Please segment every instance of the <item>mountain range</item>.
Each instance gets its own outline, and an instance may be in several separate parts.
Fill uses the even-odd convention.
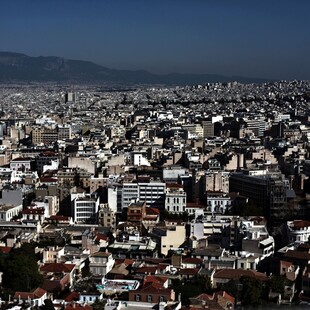
[[[41,56],[37,57],[32,57],[24,54],[11,52],[0,52],[0,83],[23,82],[50,82],[102,83],[109,85],[118,85],[127,86],[143,84],[146,85],[190,85],[220,82],[226,82],[235,81],[243,83],[255,83],[270,82],[273,80],[258,78],[249,78],[237,76],[233,76],[229,77],[221,75],[211,74],[184,74],[174,73],[162,75],[158,74],[154,74],[147,71],[141,70],[136,71],[132,70],[121,70],[111,69],[88,61],[64,59],[64,58],[52,56],[45,57]]]

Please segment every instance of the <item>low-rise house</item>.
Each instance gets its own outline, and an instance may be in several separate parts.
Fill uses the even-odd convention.
[[[23,220],[32,220],[40,222],[41,224],[44,222],[45,218],[45,209],[40,207],[29,207],[23,210],[22,211],[22,216]]]
[[[193,309],[218,309],[233,310],[235,306],[235,298],[226,292],[224,291],[218,291],[212,295],[206,294],[204,293],[194,297],[190,298],[190,308]]]
[[[15,300],[27,302],[29,303],[31,307],[39,307],[43,305],[44,304],[44,300],[47,299],[47,291],[41,288],[37,288],[32,292],[23,292],[19,291],[15,292],[14,297]]]
[[[296,281],[298,275],[300,270],[300,267],[295,265],[291,262],[280,260],[280,275],[284,275],[288,280],[292,281]]]
[[[64,247],[53,246],[49,246],[43,249],[43,260],[42,258],[43,263],[51,263],[55,262],[59,263],[61,259],[61,258],[64,254]]]
[[[300,268],[304,268],[308,266],[310,263],[310,253],[305,251],[295,250],[287,250],[287,252],[283,255],[282,259],[286,261],[291,262],[295,265],[299,266]]]
[[[40,267],[40,273],[44,276],[44,281],[42,286],[48,293],[52,295],[57,294],[61,292],[67,288],[71,287],[73,283],[75,272],[75,264],[53,263],[47,263]]]
[[[160,283],[150,282],[148,282],[138,289],[134,291],[130,291],[129,294],[129,301],[145,302],[150,303],[158,303],[168,301],[175,301],[175,293],[173,289],[166,288]]]
[[[293,242],[297,241],[298,242],[308,242],[310,237],[310,221],[299,220],[296,220],[292,221],[287,221],[286,226],[287,233],[289,242]]]
[[[120,241],[116,241],[108,246],[108,250],[114,254],[112,255],[116,255],[121,258],[131,258],[154,257],[158,254],[156,253],[157,249],[157,243],[151,239],[149,238],[141,238],[138,240],[129,240],[124,242]]]
[[[227,283],[232,280],[238,282],[239,282],[240,278],[244,276],[255,278],[261,281],[268,281],[269,278],[264,274],[256,271],[251,270],[235,269],[221,269],[215,271],[211,278],[212,286],[216,288],[217,287],[221,286],[223,284]]]
[[[93,304],[94,302],[99,301],[103,299],[103,297],[102,293],[96,292],[82,292],[84,293],[80,293],[79,300],[80,303],[85,304],[83,303],[89,304]]]
[[[91,273],[95,276],[101,276],[99,277],[105,276],[111,271],[114,265],[115,261],[112,256],[112,253],[106,252],[97,252],[93,254],[89,257],[90,264],[89,262],[89,269]]]

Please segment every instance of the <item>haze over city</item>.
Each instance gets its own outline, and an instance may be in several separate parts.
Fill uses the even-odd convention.
[[[123,0],[103,1],[34,1],[5,1],[1,1],[0,20],[1,46],[0,50],[23,53],[33,56],[58,56],[71,59],[88,60],[107,67],[116,69],[145,70],[156,73],[207,73],[278,79],[310,79],[310,64],[308,56],[310,51],[310,39],[308,33],[310,26],[308,15],[310,2],[306,0],[292,1],[282,0],[269,1],[219,0],[204,1],[196,0],[186,1],[182,0],[162,1]]]

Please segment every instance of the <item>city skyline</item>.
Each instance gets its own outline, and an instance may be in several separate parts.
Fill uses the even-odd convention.
[[[310,41],[307,31],[310,26],[310,22],[307,16],[310,8],[309,1],[301,0],[296,3],[289,1],[262,1],[249,3],[242,0],[232,2],[224,0],[218,1],[160,1],[152,2],[136,0],[128,1],[117,0],[113,1],[39,1],[33,0],[25,2],[17,1],[3,1],[0,16],[1,50],[24,53],[33,56],[56,56],[72,59],[87,60],[114,69],[143,70],[161,74],[174,72],[183,73],[203,73],[279,79],[310,79],[310,63],[308,57],[310,50]]]

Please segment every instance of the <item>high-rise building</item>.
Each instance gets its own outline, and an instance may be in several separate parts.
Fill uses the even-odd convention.
[[[214,136],[214,123],[212,123],[212,120],[206,120],[202,122],[203,132],[203,137],[205,138],[209,137]]]
[[[76,99],[76,94],[72,92],[67,92],[69,93],[66,93],[65,97],[65,101],[66,103],[71,102],[75,103]]]
[[[269,174],[265,175],[248,175],[244,173],[232,173],[229,179],[229,184],[230,192],[237,192],[241,195],[249,198],[252,203],[257,206],[262,208],[266,216],[270,218],[276,219],[280,217],[287,209],[286,185],[285,180],[282,179],[281,175],[273,175]]]

